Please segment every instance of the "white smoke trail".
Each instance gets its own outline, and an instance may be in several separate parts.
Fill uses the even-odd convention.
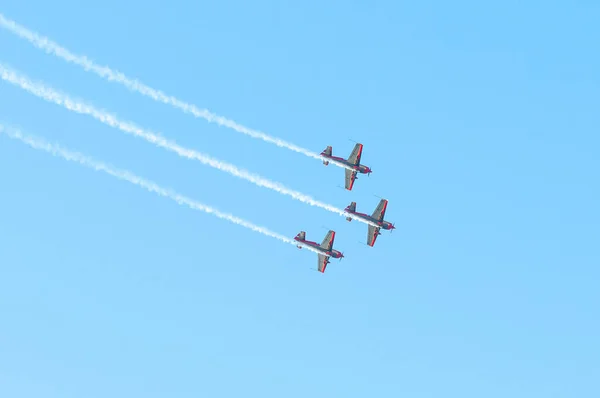
[[[201,211],[231,222],[267,236],[277,239],[282,242],[290,244],[297,245],[296,241],[271,231],[264,227],[258,226],[240,218],[208,206],[168,189],[161,187],[155,183],[138,176],[128,171],[120,170],[101,162],[97,161],[82,154],[68,150],[58,145],[49,143],[39,138],[27,135],[16,129],[7,127],[0,124],[0,134],[4,133],[8,137],[18,140],[26,144],[35,149],[41,150],[69,161],[75,162],[98,171],[102,171],[116,178],[127,181],[159,195],[173,200],[179,204],[187,206],[192,209]],[[318,253],[318,251],[309,246],[302,245],[312,251]]]
[[[265,133],[248,128],[236,122],[215,114],[205,109],[201,109],[194,105],[185,102],[146,85],[106,66],[100,66],[85,56],[75,54],[50,39],[30,30],[14,21],[7,18],[0,13],[0,26],[45,52],[56,56],[68,62],[72,63],[92,72],[109,81],[120,83],[129,89],[159,102],[170,105],[194,116],[216,124],[230,128],[238,132],[299,153],[312,158],[322,160],[322,157],[318,154],[278,138],[271,137]],[[331,162],[340,167],[349,168],[343,164]]]
[[[280,183],[275,182],[204,154],[181,146],[173,141],[168,140],[158,134],[143,129],[129,122],[120,121],[116,116],[92,106],[75,100],[41,83],[35,82],[24,76],[8,68],[0,63],[0,75],[3,80],[19,87],[38,97],[66,108],[77,113],[88,115],[103,123],[122,131],[144,139],[158,146],[174,152],[183,157],[199,161],[204,164],[248,181],[262,187],[268,188],[277,192],[291,197],[304,203],[321,208],[340,215],[344,215],[344,211],[333,206],[316,200],[305,194],[286,187]]]

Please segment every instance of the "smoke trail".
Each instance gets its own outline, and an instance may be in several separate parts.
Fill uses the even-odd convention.
[[[92,159],[80,153],[70,151],[58,145],[49,143],[39,138],[23,134],[21,131],[11,128],[6,127],[0,124],[0,134],[4,133],[8,137],[18,140],[26,144],[35,149],[41,150],[69,161],[75,162],[98,171],[102,171],[116,178],[127,181],[159,195],[173,200],[179,204],[187,206],[192,209],[201,211],[207,213],[262,234],[276,239],[282,242],[290,244],[297,245],[298,242],[271,231],[264,227],[258,226],[240,218],[208,206],[168,189],[161,187],[155,183],[138,176],[128,171],[116,169],[104,163]],[[319,252],[308,246],[303,246],[312,251]]]
[[[167,95],[161,91],[150,87],[134,79],[129,78],[122,73],[105,66],[100,66],[85,56],[75,54],[46,37],[42,36],[11,20],[0,14],[0,26],[45,52],[56,56],[68,62],[72,63],[92,72],[109,81],[120,83],[129,89],[159,102],[170,105],[194,116],[219,125],[230,128],[238,132],[299,153],[312,158],[321,160],[323,158],[318,154],[278,138],[272,137],[265,133],[248,128],[236,122],[215,114],[205,109],[201,109],[194,105],[187,103],[172,96]],[[347,167],[342,164],[331,162],[340,167]]]
[[[183,157],[197,161],[253,183],[258,186],[265,187],[305,203],[322,208],[331,212],[343,215],[344,211],[333,206],[316,200],[305,194],[286,187],[280,183],[274,182],[256,174],[251,173],[228,163],[218,160],[207,155],[181,146],[173,141],[168,140],[157,134],[143,129],[131,123],[119,120],[116,116],[84,103],[79,102],[41,83],[34,82],[26,77],[6,67],[0,63],[0,75],[2,79],[27,91],[49,102],[55,103],[75,112],[88,115],[103,123],[122,131],[144,139],[158,146],[174,152]]]

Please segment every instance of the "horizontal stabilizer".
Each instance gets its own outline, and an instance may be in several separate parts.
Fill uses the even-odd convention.
[[[345,209],[350,212],[355,212],[356,210],[356,202],[351,202],[351,204]]]
[[[327,146],[325,150],[322,153],[321,151],[321,156],[330,157],[332,156],[332,146]],[[329,163],[330,162],[324,159],[323,162],[323,164],[327,166]]]

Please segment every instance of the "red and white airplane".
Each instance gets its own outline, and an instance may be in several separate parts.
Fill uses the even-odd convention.
[[[340,251],[332,249],[333,247],[335,236],[335,231],[329,230],[323,241],[320,245],[316,242],[306,240],[306,234],[303,230],[293,239],[302,244],[297,246],[300,250],[303,245],[309,246],[318,251],[318,271],[324,273],[328,263],[330,264],[329,257],[338,258],[341,260],[344,256]]]
[[[331,162],[339,164],[345,168],[345,188],[348,190],[352,190],[354,182],[357,178],[357,173],[366,174],[370,175],[372,171],[370,167],[360,164],[361,157],[363,148],[363,144],[357,143],[348,159],[332,156],[332,146],[328,146],[320,155],[324,158],[323,163],[327,166],[331,160]]]
[[[367,244],[372,247],[375,243],[377,236],[382,234],[380,232],[381,227],[385,230],[392,230],[396,228],[392,223],[384,220],[384,218],[388,202],[386,199],[381,199],[373,214],[370,217],[368,214],[356,212],[356,202],[352,202],[349,206],[345,208],[345,213],[348,214],[347,220],[350,221],[354,218],[360,219],[368,223],[368,229]]]

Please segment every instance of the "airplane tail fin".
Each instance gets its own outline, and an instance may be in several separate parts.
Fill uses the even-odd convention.
[[[305,241],[305,237],[306,235],[305,231],[302,231],[296,235],[295,240],[301,242]],[[300,245],[296,245],[298,249],[302,249],[302,246]]]
[[[356,202],[351,202],[351,203],[345,210],[352,213],[356,211]],[[352,218],[350,217],[346,217],[347,222],[348,221],[352,221]]]
[[[356,211],[356,202],[351,202],[351,204],[345,209],[352,212],[354,212]]]
[[[332,146],[327,146],[327,147],[321,154],[321,155],[326,156],[332,157]],[[329,163],[329,161],[325,160],[323,160],[323,164],[327,166]]]

